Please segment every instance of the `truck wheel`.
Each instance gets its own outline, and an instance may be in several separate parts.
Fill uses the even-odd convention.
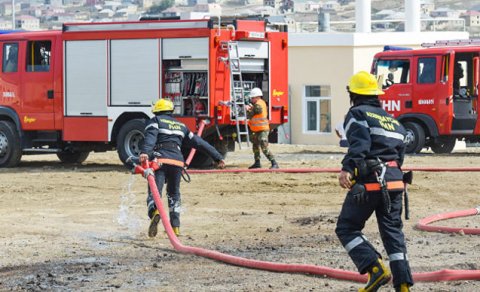
[[[230,145],[229,145],[227,140],[218,140],[220,141],[216,141],[214,145],[215,149],[222,155],[224,159],[227,157],[227,154],[229,150]],[[233,145],[233,149],[235,147],[234,143]]]
[[[456,143],[456,139],[453,137],[438,137],[431,146],[432,151],[435,153],[441,154],[446,153],[451,153],[454,148]]]
[[[408,122],[404,124],[407,133],[406,138],[406,153],[412,154],[414,153],[418,153],[421,151],[425,144],[425,132],[423,128],[418,124],[413,122]]]
[[[15,126],[12,122],[6,121],[0,121],[0,167],[12,167],[17,166],[21,159],[22,154],[20,137],[17,131]]]
[[[77,163],[79,164],[85,161],[89,155],[90,151],[71,151],[68,150],[57,153],[57,156],[62,163],[71,164]]]
[[[145,120],[139,119],[133,119],[124,124],[120,130],[117,137],[116,142],[118,155],[121,161],[125,164],[127,159],[131,156],[138,157],[140,153],[144,140]]]

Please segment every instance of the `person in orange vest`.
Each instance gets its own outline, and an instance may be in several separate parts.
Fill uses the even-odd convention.
[[[261,88],[254,88],[250,91],[249,95],[252,104],[246,106],[247,112],[248,122],[251,133],[250,139],[252,144],[255,162],[248,168],[250,169],[261,168],[260,157],[260,148],[271,164],[270,169],[278,169],[279,167],[273,155],[268,148],[268,139],[270,127],[267,115],[268,113],[266,102],[262,98],[263,94]]]

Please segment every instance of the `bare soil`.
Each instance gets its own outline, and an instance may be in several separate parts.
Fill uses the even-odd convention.
[[[243,268],[192,255],[180,254],[173,249],[163,231],[154,239],[148,238],[146,232],[149,221],[146,214],[146,180],[139,176],[130,174],[118,160],[116,153],[93,153],[83,165],[64,166],[53,156],[25,156],[18,168],[0,170],[0,290],[57,291],[354,291],[363,284],[310,275],[279,273]],[[291,174],[287,173],[224,173],[220,174],[191,174],[192,183],[182,183],[183,213],[180,241],[186,245],[197,246],[247,258],[279,262],[312,264],[353,271],[355,268],[334,234],[335,224],[346,192],[339,187],[336,173]],[[411,219],[404,222],[411,265],[413,272],[424,272],[445,269],[480,269],[480,238],[474,235],[432,233],[414,229],[420,218],[439,213],[473,208],[479,205],[480,175],[476,172],[416,172],[410,191]],[[281,168],[339,167],[345,150],[334,146],[271,145]],[[480,165],[480,150],[469,148],[448,155],[436,155],[429,152],[407,157],[405,167],[459,167]],[[452,282],[417,283],[412,291],[480,291],[480,281],[456,281]],[[227,168],[247,168],[252,162],[252,154],[245,148],[227,156]],[[444,221],[438,224],[459,227],[480,228],[479,216]],[[363,231],[381,253],[385,255],[373,217]],[[382,291],[393,291],[390,284]]]

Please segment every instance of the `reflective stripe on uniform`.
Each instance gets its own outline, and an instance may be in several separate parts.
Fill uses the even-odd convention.
[[[145,127],[145,131],[146,130],[152,127],[158,129],[159,128],[157,123],[153,123],[148,125]]]
[[[171,135],[175,135],[180,136],[183,138],[184,137],[184,133],[182,131],[178,130],[159,129],[159,132],[163,134]]]
[[[389,259],[391,262],[394,261],[404,260],[408,260],[407,255],[403,253],[396,253],[388,255]]]
[[[370,129],[370,133],[374,135],[385,136],[385,137],[397,139],[403,141],[404,139],[404,135],[400,134],[400,133],[388,131],[382,128],[377,127],[373,127],[371,128]]]
[[[151,200],[148,204],[148,209],[153,209],[151,208],[155,207],[155,203],[154,200]]]
[[[403,181],[390,181],[388,182],[387,183],[387,190],[402,190],[406,187],[405,186]],[[366,191],[380,191],[381,189],[381,187],[379,183],[366,183],[364,184]]]
[[[345,246],[346,251],[349,252],[356,247],[366,241],[367,241],[366,237],[362,236],[358,236],[352,240],[347,244]]]
[[[369,128],[367,121],[359,121],[352,117],[347,123],[345,127],[345,133],[348,133],[348,131],[350,127],[353,123],[356,123],[366,128]]]
[[[183,169],[184,165],[184,162],[182,161],[177,160],[173,159],[163,158],[157,158],[157,162],[161,163],[162,164],[167,164],[182,167]]]

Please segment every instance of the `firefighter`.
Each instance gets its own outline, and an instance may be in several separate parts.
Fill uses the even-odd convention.
[[[351,77],[347,89],[350,96],[351,107],[344,121],[344,126],[349,146],[347,153],[342,161],[342,169],[339,175],[339,183],[341,187],[349,190],[344,201],[338,220],[335,232],[361,274],[368,273],[368,281],[365,287],[358,291],[376,291],[381,286],[387,283],[393,275],[393,285],[397,291],[409,291],[409,287],[413,285],[413,280],[409,265],[404,235],[402,231],[403,224],[401,219],[402,207],[402,195],[404,190],[403,173],[400,168],[403,162],[405,148],[404,139],[406,132],[400,123],[382,109],[378,96],[385,93],[378,88],[377,81],[374,76],[362,70]],[[365,223],[375,211],[381,238],[388,256],[391,272],[385,265],[379,254],[362,233]]]
[[[268,147],[268,139],[270,127],[267,115],[268,113],[266,102],[262,98],[263,94],[261,88],[254,88],[250,91],[249,95],[252,104],[246,106],[249,126],[251,133],[250,139],[252,143],[252,147],[254,155],[254,163],[248,168],[250,169],[261,168],[260,157],[260,148],[266,157],[271,163],[270,169],[278,169],[279,167],[273,155]]]
[[[224,168],[225,166],[222,155],[212,146],[198,136],[194,134],[182,123],[172,117],[174,107],[172,101],[165,99],[160,99],[154,105],[152,111],[155,116],[147,121],[144,133],[145,137],[144,144],[141,149],[140,162],[142,163],[148,159],[157,158],[157,162],[161,163],[161,167],[155,172],[155,179],[160,195],[165,182],[168,200],[170,223],[176,236],[180,235],[180,210],[181,202],[179,186],[184,168],[184,158],[182,154],[181,148],[184,143],[189,146],[204,151],[218,163],[218,168]],[[149,187],[147,197],[148,215],[151,221],[148,231],[148,237],[155,237],[157,233],[157,226],[160,220],[159,212],[156,207]]]

